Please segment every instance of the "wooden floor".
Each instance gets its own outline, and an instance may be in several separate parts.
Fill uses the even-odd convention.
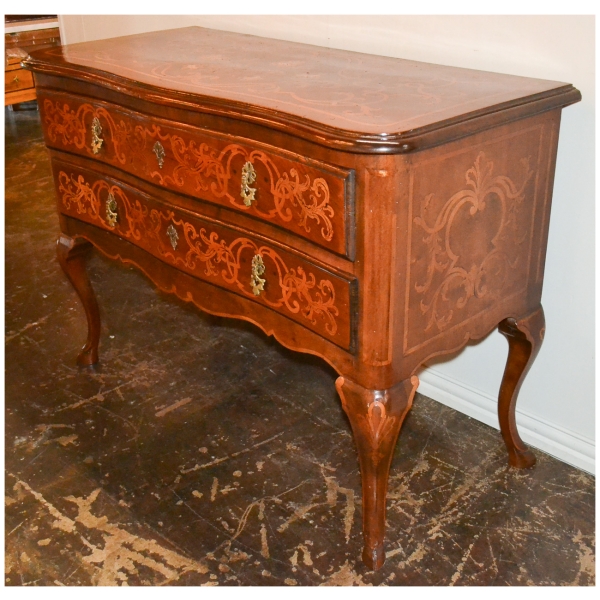
[[[362,565],[360,477],[351,432],[334,389],[335,372],[315,358],[290,353],[249,325],[206,316],[174,298],[158,294],[141,273],[94,255],[89,266],[103,316],[100,367],[81,370],[74,365],[77,351],[85,339],[85,313],[55,259],[54,246],[58,228],[49,163],[41,137],[38,112],[6,113],[6,585],[292,585],[595,585],[594,478],[537,451],[538,465],[531,471],[509,469],[499,432],[418,394],[403,428],[392,466],[388,504],[387,563],[375,574]]]

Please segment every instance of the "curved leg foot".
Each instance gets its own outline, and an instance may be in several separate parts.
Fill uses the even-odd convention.
[[[508,451],[510,465],[519,468],[525,468],[532,467],[536,461],[534,454],[530,451],[521,439],[517,430],[515,418],[515,410],[518,393],[523,382],[540,349],[545,331],[545,318],[541,305],[538,310],[521,319],[517,320],[510,318],[503,320],[498,327],[499,331],[507,338],[509,345],[508,357],[499,393],[498,412],[501,432]]]
[[[100,316],[97,301],[85,268],[85,260],[93,246],[85,240],[71,238],[61,233],[57,241],[57,254],[58,260],[63,270],[76,291],[84,306],[88,324],[88,333],[87,340],[77,358],[77,364],[84,366],[92,365],[98,363],[98,348],[100,333]]]
[[[363,531],[365,544],[362,557],[366,565],[373,570],[379,569],[385,561],[384,543],[386,499],[389,470],[393,453],[403,420],[411,407],[414,395],[419,382],[417,377],[414,376],[387,390],[372,390],[366,389],[347,379],[340,377],[336,380],[336,387],[341,399],[343,408],[349,417],[358,451],[362,480],[363,502]]]

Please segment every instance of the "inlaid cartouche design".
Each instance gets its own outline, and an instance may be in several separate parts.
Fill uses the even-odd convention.
[[[218,137],[174,127],[138,113],[99,106],[64,97],[59,100],[43,99],[43,117],[50,143],[70,151],[75,149],[167,188],[221,203],[286,228],[338,252],[346,253],[346,178],[348,173],[327,172],[296,161],[239,143],[228,143]],[[88,122],[92,119],[101,123],[104,133],[104,144],[99,152],[89,138]],[[245,183],[250,164],[255,183],[252,189]]]
[[[412,175],[411,218],[411,253],[407,300],[405,351],[412,351],[456,326],[462,325],[488,307],[521,292],[526,285],[531,261],[531,229],[534,224],[537,193],[534,175],[544,134],[543,128],[527,128],[515,135],[501,138],[482,149],[441,155],[427,164],[428,180],[422,176],[426,169],[416,169]],[[434,185],[438,173],[454,173],[452,179],[442,187]]]
[[[525,239],[519,225],[519,208],[524,199],[524,190],[533,173],[529,166],[529,158],[522,159],[523,173],[519,186],[506,176],[493,174],[494,164],[486,159],[484,152],[480,152],[473,166],[465,173],[466,187],[450,197],[438,213],[434,223],[428,223],[426,213],[433,197],[431,193],[422,203],[420,216],[414,218],[414,223],[425,232],[423,239],[428,249],[428,261],[425,280],[414,284],[415,290],[426,297],[420,303],[420,309],[427,317],[426,332],[435,327],[441,331],[451,323],[454,315],[453,308],[463,308],[472,297],[481,298],[488,296],[495,300],[503,290],[510,270],[516,266],[519,256],[514,251]],[[483,218],[493,221],[492,225],[496,230],[491,238],[489,251],[479,263],[470,261],[468,270],[461,261],[465,246],[464,237],[469,235],[469,230],[463,228],[458,235],[453,235],[453,226],[461,212],[472,217],[483,214],[492,202],[497,205],[497,209]],[[434,285],[435,272],[443,274],[443,279]],[[485,221],[478,225],[489,228],[491,223]]]
[[[224,227],[203,227],[170,209],[154,207],[154,203],[126,193],[122,187],[100,179],[90,184],[83,175],[69,174],[61,170],[58,174],[58,190],[63,212],[107,229],[112,229],[105,216],[105,207],[109,197],[114,198],[118,207],[119,219],[115,232],[181,269],[207,280],[213,280],[250,298],[257,299],[253,288],[250,263],[254,256],[259,256],[266,267],[264,271],[264,292],[260,294],[260,301],[274,309],[279,310],[340,343],[337,318],[340,313],[335,292],[342,287],[326,277],[318,279],[310,269],[310,265],[290,267],[278,252],[247,237],[239,236],[231,240],[222,238]],[[171,242],[177,238],[177,245]]]

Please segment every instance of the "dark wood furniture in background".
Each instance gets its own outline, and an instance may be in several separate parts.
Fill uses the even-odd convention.
[[[21,67],[21,62],[27,58],[29,52],[35,49],[42,49],[60,45],[60,38],[57,15],[5,15],[5,106],[35,100],[36,96],[32,73]]]
[[[529,467],[536,460],[520,439],[515,426],[515,403],[519,387],[540,346],[545,328],[540,304],[561,108],[579,100],[581,94],[568,84],[417,63],[198,28],[185,28],[68,46],[35,53],[26,65],[34,71],[46,143],[52,159],[60,218],[59,261],[83,301],[89,324],[88,339],[77,361],[84,366],[97,362],[100,324],[98,307],[83,262],[92,245],[108,256],[137,266],[159,287],[213,314],[249,320],[288,348],[321,356],[340,374],[336,386],[355,435],[363,482],[364,562],[375,570],[383,564],[387,479],[394,446],[418,384],[416,372],[430,357],[456,352],[470,340],[481,338],[497,327],[509,340],[509,355],[499,397],[500,424],[512,466]]]

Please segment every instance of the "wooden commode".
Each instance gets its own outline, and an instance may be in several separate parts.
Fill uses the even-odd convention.
[[[83,302],[89,326],[87,341],[77,360],[82,366],[97,363],[100,328],[99,309],[85,270],[85,257],[91,248],[142,270],[158,287],[210,313],[250,321],[290,349],[320,356],[338,372],[336,387],[351,424],[358,450],[363,484],[364,563],[375,570],[383,564],[387,479],[396,440],[419,383],[415,373],[431,357],[452,353],[497,328],[509,341],[509,355],[499,395],[499,419],[511,466],[530,467],[536,460],[517,435],[514,407],[520,386],[540,347],[545,325],[540,303],[561,110],[582,96],[569,84],[413,62],[192,27],[52,48],[33,53],[25,64],[34,74],[45,139],[52,161],[61,231],[57,243],[59,261]]]

